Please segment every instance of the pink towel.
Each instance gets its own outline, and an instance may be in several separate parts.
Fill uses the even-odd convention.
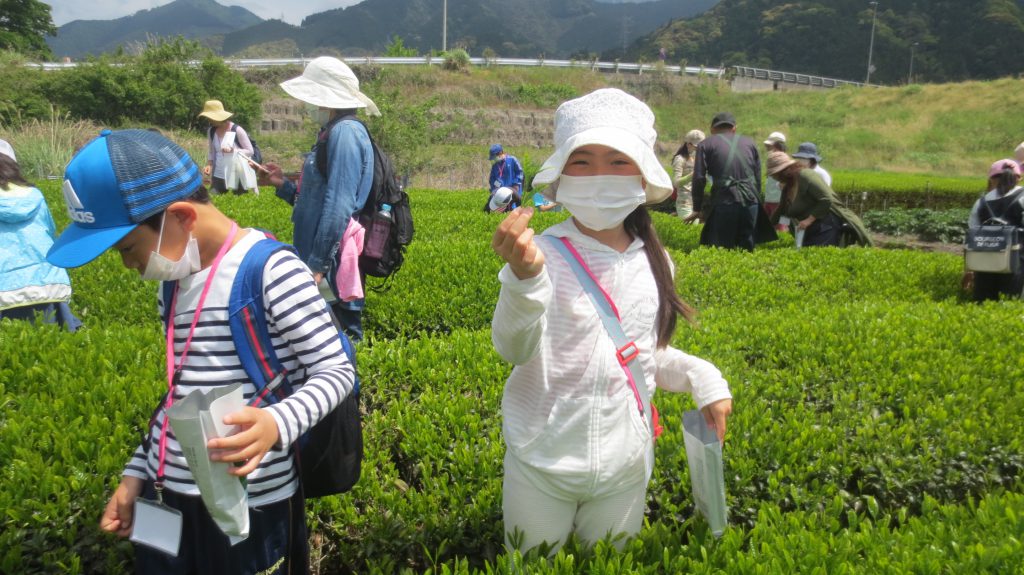
[[[359,257],[363,249],[365,229],[356,219],[351,219],[341,241],[341,252],[340,261],[336,276],[336,284],[339,297],[342,301],[352,301],[364,297],[364,293],[359,270]]]

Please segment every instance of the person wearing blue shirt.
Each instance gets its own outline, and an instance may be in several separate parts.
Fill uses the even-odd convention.
[[[266,181],[275,186],[277,195],[293,206],[294,244],[299,256],[314,274],[314,279],[320,286],[325,279],[331,292],[337,294],[336,274],[340,256],[340,244],[351,219],[356,216],[366,202],[372,185],[374,172],[374,155],[370,137],[365,127],[355,116],[358,109],[365,109],[371,115],[380,115],[377,105],[359,90],[359,81],[347,65],[334,57],[319,57],[309,63],[301,76],[281,83],[281,87],[292,96],[308,104],[310,114],[322,127],[312,152],[307,155],[302,168],[301,187],[284,177],[282,169],[275,164],[267,163]],[[335,301],[330,305],[352,341],[360,341],[363,335],[361,313],[365,306],[365,299],[361,298],[351,301]]]
[[[522,190],[524,175],[522,167],[517,158],[506,153],[500,143],[490,146],[489,159],[493,162],[488,181],[489,191],[492,196],[498,188],[505,187],[513,189],[513,199],[508,210],[514,209],[520,205],[522,200]]]

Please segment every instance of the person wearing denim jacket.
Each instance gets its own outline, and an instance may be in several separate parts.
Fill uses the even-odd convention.
[[[335,275],[340,253],[340,243],[351,218],[356,217],[366,201],[373,182],[374,158],[370,137],[364,125],[354,117],[359,108],[366,108],[370,115],[380,115],[376,105],[359,90],[357,78],[345,64],[336,58],[321,57],[309,62],[303,75],[280,84],[292,96],[307,103],[310,114],[322,127],[312,151],[304,161],[299,185],[285,178],[279,166],[267,163],[267,181],[276,187],[276,194],[293,206],[294,244],[300,257],[312,271],[318,284],[324,279],[336,295]],[[332,302],[333,309],[351,339],[359,342],[362,338],[361,313],[365,305],[364,299]]]

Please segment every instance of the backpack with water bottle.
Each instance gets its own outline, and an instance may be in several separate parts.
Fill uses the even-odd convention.
[[[414,229],[409,198],[404,189],[404,184],[398,177],[388,155],[380,149],[374,139],[370,136],[374,157],[374,177],[367,199],[362,209],[354,216],[366,230],[366,243],[359,259],[359,269],[368,276],[387,278],[399,270],[404,260],[404,251],[413,238]],[[326,180],[329,173],[327,166],[327,145],[317,145],[316,163],[318,170]],[[324,128],[323,135],[328,135],[337,121],[352,120],[363,123],[354,116],[350,115],[334,119]]]

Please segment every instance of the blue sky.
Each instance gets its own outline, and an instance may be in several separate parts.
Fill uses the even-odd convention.
[[[170,3],[170,0],[76,0],[54,0],[49,2],[54,23],[59,26],[74,20],[101,20],[114,19],[133,14],[138,11],[153,8]],[[220,4],[242,6],[264,19],[278,18],[297,26],[305,16],[327,10],[355,4],[362,0],[295,0],[286,3],[279,0],[217,0]]]

